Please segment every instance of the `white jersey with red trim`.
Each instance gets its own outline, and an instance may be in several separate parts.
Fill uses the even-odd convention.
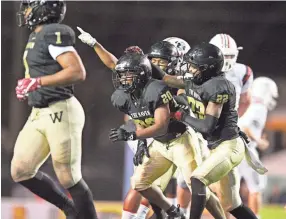
[[[243,64],[237,63],[236,63],[231,70],[225,73],[227,79],[232,82],[232,83],[235,87],[236,93],[236,109],[238,109],[240,97],[240,95],[246,92],[251,86],[253,82],[253,74],[252,69],[248,66]]]
[[[261,138],[262,133],[266,123],[268,111],[266,106],[260,101],[260,102],[254,99],[251,104],[243,116],[240,118],[238,123],[242,130],[245,127],[249,129],[253,134],[257,138]],[[261,192],[266,188],[267,182],[267,176],[258,174],[257,172],[248,165],[246,160],[244,159],[238,167],[239,172],[241,177],[244,178],[250,193],[254,193]],[[257,149],[257,143],[253,141],[250,141],[250,149],[258,158],[259,156]]]
[[[245,127],[250,130],[256,138],[261,138],[263,130],[265,126],[267,118],[268,111],[266,106],[262,103],[254,99],[245,113],[240,119],[238,123],[239,127],[243,130],[244,126]],[[250,141],[250,146],[253,147],[257,147],[257,143],[253,141]]]

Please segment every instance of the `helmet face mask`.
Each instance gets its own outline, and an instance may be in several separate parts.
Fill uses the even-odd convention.
[[[62,0],[53,1],[43,0],[25,0],[20,3],[20,8],[18,12],[16,14],[17,23],[19,27],[26,26],[30,29],[34,29],[37,25],[49,23],[60,23],[64,18],[66,11],[66,3]]]
[[[151,64],[147,57],[147,56],[139,54],[132,53],[128,53],[128,54],[123,55],[118,61],[115,67],[115,69],[113,75],[113,82],[115,89],[121,89],[125,91],[127,93],[132,93],[136,90],[141,89],[145,88],[144,87],[151,77],[152,71]]]
[[[17,25],[20,27],[25,26],[27,23],[27,16],[28,18],[27,13],[28,9],[31,8],[29,2],[27,1],[22,1],[20,4],[20,8],[18,12],[16,13],[16,17]],[[28,12],[31,13],[31,12],[32,11]]]
[[[126,92],[129,93],[133,93],[137,87],[137,83],[138,85],[140,82],[140,74],[144,74],[144,72],[143,71],[139,71],[142,73],[126,70],[128,71],[116,71],[115,78],[113,78],[113,83],[115,88],[118,89],[122,89]]]

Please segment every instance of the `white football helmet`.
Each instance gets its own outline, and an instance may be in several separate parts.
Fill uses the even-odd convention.
[[[187,70],[187,65],[182,65],[183,63],[183,57],[190,49],[191,48],[189,44],[184,40],[180,38],[176,37],[169,37],[165,39],[162,41],[166,41],[170,43],[176,47],[178,49],[180,57],[178,60],[178,65],[176,66],[176,70],[179,72],[186,72]]]
[[[230,35],[221,33],[216,35],[211,39],[209,43],[214,45],[218,47],[222,52],[224,56],[224,64],[222,70],[223,72],[227,72],[231,70],[236,62],[237,61],[238,53],[240,52],[238,51],[244,49],[241,47],[237,47],[237,45],[235,41]]]
[[[169,42],[178,48],[179,51],[181,56],[182,56],[187,53],[190,49],[191,48],[189,44],[184,40],[180,38],[176,37],[169,37],[165,39],[162,41],[166,41]]]
[[[269,110],[273,110],[276,106],[277,102],[276,99],[277,99],[279,95],[278,92],[278,88],[275,82],[271,79],[267,77],[258,77],[253,81],[252,90],[252,96],[254,100],[256,99],[263,102]]]

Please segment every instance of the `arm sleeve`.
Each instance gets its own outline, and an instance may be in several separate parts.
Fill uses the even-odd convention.
[[[60,46],[49,45],[48,48],[50,54],[55,61],[57,57],[62,54],[66,52],[72,52],[76,51],[74,47],[72,46],[58,47]]]
[[[251,86],[253,82],[253,73],[252,69],[248,66],[246,66],[246,72],[242,80],[242,86],[243,84],[241,92],[242,94],[248,91],[248,90]]]
[[[203,134],[211,134],[215,128],[218,121],[218,118],[215,117],[210,115],[206,115],[204,120],[200,119],[194,118],[193,117],[189,115],[185,115],[184,117],[183,115],[182,121],[186,124],[190,126],[198,132],[202,133]]]

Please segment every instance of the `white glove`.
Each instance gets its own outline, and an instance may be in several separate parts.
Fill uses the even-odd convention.
[[[82,42],[88,45],[93,48],[95,45],[97,41],[96,39],[91,36],[88,32],[86,32],[79,27],[76,28],[82,33],[78,36],[78,37]]]

